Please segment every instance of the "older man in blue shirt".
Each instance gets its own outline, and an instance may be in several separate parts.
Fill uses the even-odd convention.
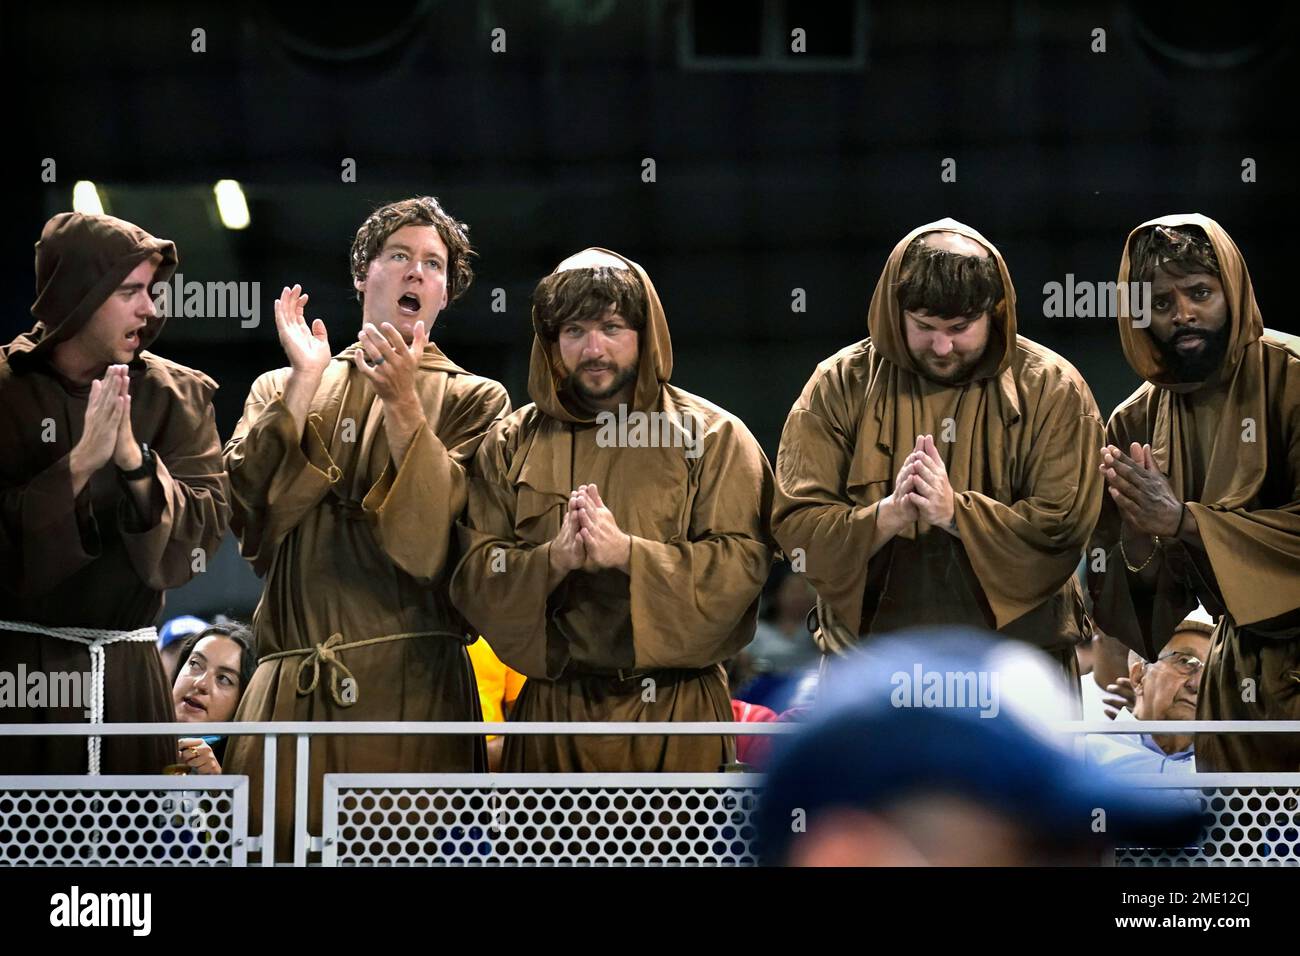
[[[1209,652],[1212,624],[1205,618],[1190,617],[1183,622],[1155,661],[1148,663],[1131,651],[1129,676],[1135,695],[1132,712],[1122,709],[1115,720],[1194,720],[1204,662]],[[1193,734],[1137,734],[1090,735],[1087,740],[1087,761],[1116,771],[1139,773],[1194,773]]]

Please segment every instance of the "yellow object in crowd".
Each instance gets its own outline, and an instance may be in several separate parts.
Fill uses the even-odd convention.
[[[476,679],[484,721],[504,721],[507,709],[513,707],[526,680],[525,676],[509,668],[497,657],[485,639],[481,637],[468,648]],[[489,735],[486,739],[491,740],[497,735]]]

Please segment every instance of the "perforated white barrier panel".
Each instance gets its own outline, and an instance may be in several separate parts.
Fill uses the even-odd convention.
[[[742,774],[502,774],[486,777],[474,774],[390,775],[326,774],[322,863],[328,865],[755,865],[751,815],[758,796],[755,778]]]
[[[47,776],[0,776],[0,865],[246,865],[248,778],[241,776]]]
[[[499,774],[326,774],[321,861],[324,865],[754,865],[752,816],[762,779],[748,774]],[[82,776],[0,777],[0,865],[245,865],[248,848],[246,777]],[[1178,789],[1201,804],[1210,821],[1202,846],[1176,850],[1118,849],[1115,862],[1122,866],[1300,866],[1300,786],[1210,786]]]
[[[1201,807],[1211,818],[1201,847],[1176,850],[1121,849],[1116,850],[1116,863],[1124,866],[1300,866],[1300,788],[1290,787],[1260,788],[1208,787],[1197,791]]]

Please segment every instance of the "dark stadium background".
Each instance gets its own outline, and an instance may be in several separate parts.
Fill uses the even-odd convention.
[[[34,4],[0,9],[0,52],[11,80],[5,109],[11,160],[3,259],[4,341],[31,325],[32,246],[46,217],[70,207],[73,181],[94,180],[111,212],[177,242],[186,279],[262,282],[262,325],[245,331],[236,319],[173,319],[157,351],[216,377],[218,426],[228,437],[254,376],[281,363],[270,303],[282,285],[302,282],[337,349],[351,341],[359,319],[346,259],[354,230],[376,204],[430,192],[468,224],[480,255],[474,287],[439,323],[434,338],[464,367],[505,382],[518,406],[526,401],[530,289],[562,257],[587,245],[607,245],[643,263],[664,300],[675,345],[675,382],[741,415],[774,459],[785,414],[818,360],[865,335],[866,307],[888,250],[911,227],[947,215],[975,225],[1005,253],[1018,289],[1021,332],[1067,356],[1090,382],[1104,416],[1136,386],[1109,320],[1042,317],[1044,283],[1114,279],[1124,235],[1139,222],[1165,212],[1201,211],[1220,220],[1245,252],[1267,326],[1296,331],[1290,307],[1296,244],[1296,170],[1291,149],[1295,8],[1215,5],[995,3],[616,0],[469,3],[430,1],[307,7],[245,4]],[[168,598],[167,613],[250,612],[259,587],[228,541],[206,575]],[[211,184],[237,178],[250,201],[251,228],[233,233],[217,221]],[[806,29],[807,53],[789,53],[792,28]],[[57,184],[40,182],[43,158],[57,160]],[[340,182],[343,158],[357,160],[357,183]],[[957,160],[957,182],[940,182],[942,159]],[[506,290],[508,312],[491,312],[492,289]],[[206,30],[206,53],[191,52],[192,29]],[[1256,160],[1257,182],[1242,183],[1242,160]],[[806,312],[791,312],[792,289],[806,290]],[[506,30],[506,53],[491,52],[493,29]],[[641,181],[643,158],[655,159],[657,182]],[[1091,52],[1094,28],[1106,30],[1106,53]]]

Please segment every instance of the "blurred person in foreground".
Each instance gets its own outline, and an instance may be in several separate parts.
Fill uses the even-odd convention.
[[[1050,660],[1023,643],[997,642],[984,633],[957,628],[945,631],[917,630],[886,638],[830,667],[805,730],[779,742],[756,817],[761,856],[765,863],[805,866],[988,865],[1098,864],[1114,846],[1182,846],[1196,839],[1202,821],[1194,803],[1180,794],[1136,790],[1117,776],[1086,766],[1071,754],[1067,739],[1047,728],[1072,716],[1072,696]]]

